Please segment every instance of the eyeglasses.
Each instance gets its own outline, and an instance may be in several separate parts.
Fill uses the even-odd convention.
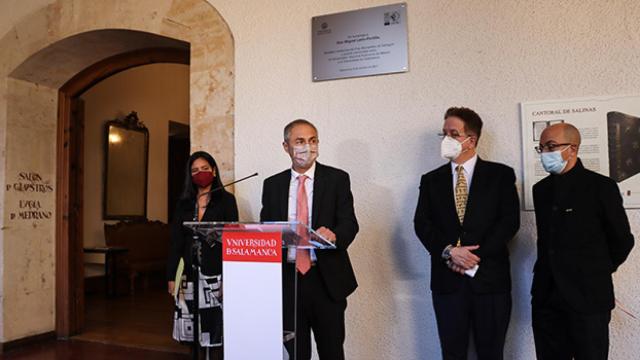
[[[470,137],[473,135],[459,134],[457,132],[453,132],[449,134],[442,132],[441,132],[436,135],[441,139],[443,139],[448,136],[449,136],[455,139],[456,139],[464,137]]]
[[[544,152],[552,152],[559,148],[563,146],[573,146],[573,144],[569,143],[562,143],[560,144],[551,143],[547,144],[541,144],[537,146],[535,146],[535,149],[538,154],[540,154]]]

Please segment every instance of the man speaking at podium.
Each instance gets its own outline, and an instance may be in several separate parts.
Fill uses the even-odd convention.
[[[299,248],[296,254],[287,254],[288,262],[283,272],[285,294],[290,294],[294,281],[293,275],[298,277],[298,293],[296,333],[296,351],[298,360],[311,359],[311,344],[310,331],[313,330],[319,356],[323,360],[344,360],[345,319],[346,299],[356,288],[357,284],[347,250],[359,229],[354,210],[349,175],[344,171],[317,163],[319,138],[316,127],[310,121],[299,119],[288,124],[284,129],[283,147],[292,159],[292,168],[267,178],[263,185],[261,221],[297,221],[308,224],[321,235],[335,243],[337,249],[317,251]],[[287,315],[295,299],[285,296],[285,326],[292,327],[294,319]],[[287,349],[291,353],[292,349],[289,341]]]

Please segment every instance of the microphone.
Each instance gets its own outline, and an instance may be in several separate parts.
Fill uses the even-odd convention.
[[[258,175],[257,171],[256,173],[231,182],[218,187],[211,190],[205,193],[198,195],[198,197],[210,194],[211,193],[221,190],[231,185],[235,184],[253,177],[258,176]]]
[[[212,191],[217,191],[239,182],[246,180],[253,177],[258,176],[258,174],[257,172],[253,174],[234,181],[217,188],[213,190],[210,191],[214,192]]]

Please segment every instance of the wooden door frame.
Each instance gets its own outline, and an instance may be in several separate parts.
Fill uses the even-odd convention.
[[[149,48],[116,55],[103,60],[81,71],[59,89],[57,132],[56,179],[56,266],[55,325],[57,338],[67,338],[78,333],[84,325],[84,282],[82,225],[83,221],[83,121],[73,114],[78,98],[87,90],[99,82],[117,73],[134,67],[157,63],[172,63],[189,65],[190,55],[188,49],[165,48]]]

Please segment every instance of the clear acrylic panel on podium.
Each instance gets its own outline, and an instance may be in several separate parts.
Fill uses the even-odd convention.
[[[297,249],[311,249],[315,251],[330,251],[336,249],[335,243],[329,241],[305,224],[298,222],[274,222],[252,223],[228,222],[184,222],[183,225],[198,234],[202,240],[210,246],[221,246],[224,232],[246,232],[281,233],[283,253],[282,259],[283,265],[282,301],[283,319],[283,354],[283,359],[292,360],[296,358],[295,353],[296,341],[295,337],[296,327],[296,317],[298,298],[297,282],[298,278],[295,265],[295,256]]]
[[[253,223],[231,222],[185,222],[182,224],[203,236],[212,246],[214,242],[222,242],[222,232],[278,232],[282,233],[283,248],[287,248],[291,247],[307,249],[336,249],[335,244],[327,240],[307,225],[296,221],[291,222],[273,222]]]

